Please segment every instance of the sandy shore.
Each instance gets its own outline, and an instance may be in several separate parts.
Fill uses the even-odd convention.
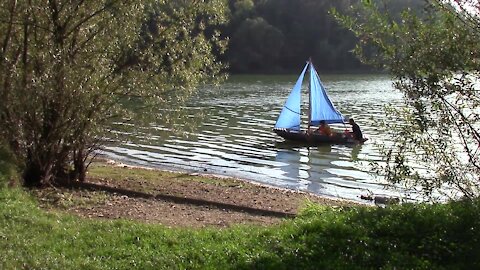
[[[54,192],[45,190],[41,192],[51,192],[47,196],[43,195],[42,205],[49,209],[66,211],[87,218],[116,219],[126,219],[149,223],[154,223],[174,227],[227,227],[238,224],[270,225],[295,216],[306,203],[312,202],[335,207],[358,205],[358,203],[344,200],[321,197],[313,194],[258,184],[242,180],[207,174],[174,172],[137,167],[111,161],[104,161],[92,167],[86,182],[69,188],[58,188]]]

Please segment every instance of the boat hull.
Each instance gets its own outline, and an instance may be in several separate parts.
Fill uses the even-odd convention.
[[[331,144],[345,144],[349,145],[356,144],[360,144],[364,143],[367,139],[365,138],[360,141],[354,139],[350,134],[340,133],[335,133],[331,136],[315,133],[307,133],[304,131],[300,131],[284,129],[274,129],[274,132],[281,137],[288,141],[303,143],[308,145]]]

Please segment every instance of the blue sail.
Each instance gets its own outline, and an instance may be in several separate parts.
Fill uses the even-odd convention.
[[[315,69],[311,63],[310,66],[310,89],[311,93],[310,100],[311,104],[310,109],[310,125],[319,125],[320,120],[324,120],[328,123],[343,123],[344,119],[343,115],[337,110],[327,95],[326,91],[320,80],[320,79]]]
[[[296,130],[300,130],[301,116],[300,112],[301,94],[301,88],[304,76],[307,68],[309,64],[307,63],[298,79],[289,96],[282,110],[276,123],[275,128],[282,128]]]

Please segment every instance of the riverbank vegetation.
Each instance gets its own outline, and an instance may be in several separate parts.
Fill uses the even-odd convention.
[[[214,224],[205,228],[171,227],[139,220],[129,221],[124,219],[108,220],[98,218],[83,218],[60,209],[40,207],[38,198],[28,191],[17,188],[1,188],[0,193],[0,227],[0,268],[5,269],[155,269],[337,269],[389,268],[416,269],[475,269],[480,267],[480,260],[477,254],[480,247],[480,200],[468,200],[439,204],[405,204],[385,208],[350,206],[336,207],[307,203],[296,218],[285,217],[281,223],[267,226],[253,225],[234,225],[220,229]],[[131,181],[143,181],[147,177],[145,172],[139,172],[135,178],[133,172],[127,175]]]
[[[53,0],[48,2],[2,1],[0,5],[0,62],[0,136],[21,164],[23,181],[28,186],[46,186],[61,182],[84,181],[90,154],[100,147],[107,138],[114,138],[115,134],[110,132],[108,124],[115,118],[119,122],[127,122],[134,114],[132,107],[137,108],[137,119],[146,116],[173,119],[177,108],[169,108],[168,102],[186,100],[199,83],[215,80],[223,65],[215,59],[214,52],[219,55],[226,44],[215,29],[226,21],[226,3],[222,0],[198,1],[77,1],[64,2]],[[135,106],[121,106],[126,104],[135,104]]]
[[[388,119],[383,122],[385,134],[393,144],[381,146],[386,160],[376,168],[391,183],[402,185],[409,189],[419,190],[432,199],[436,199],[435,194],[454,197],[465,196],[473,199],[480,195],[480,113],[479,85],[480,77],[480,16],[480,8],[477,1],[461,0],[452,5],[444,1],[428,1],[428,7],[422,11],[421,16],[408,10],[402,13],[400,18],[393,17],[374,1],[364,1],[356,6],[357,13],[369,15],[360,17],[336,15],[340,22],[353,31],[362,42],[357,45],[356,52],[364,62],[386,69],[393,76],[395,88],[404,93],[404,107],[387,109]]]

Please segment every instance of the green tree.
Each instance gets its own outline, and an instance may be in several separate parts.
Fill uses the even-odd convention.
[[[276,61],[280,56],[280,52],[284,42],[284,36],[278,29],[267,23],[261,16],[253,19],[246,19],[239,27],[232,36],[229,59],[231,64],[235,66],[237,70],[243,71],[258,70],[266,70],[273,67],[269,66]]]
[[[235,1],[233,4],[233,9],[234,11],[233,18],[239,18],[237,19],[246,18],[250,16],[251,16],[254,10],[255,5],[253,1],[254,0],[238,0],[240,1]]]
[[[215,50],[221,51],[225,44],[211,28],[225,22],[225,0],[197,1],[123,1],[117,0],[85,1],[31,0],[27,1],[5,0],[0,3],[0,135],[24,164],[24,180],[27,185],[45,185],[64,180],[84,180],[88,155],[100,145],[107,131],[106,122],[110,118],[126,112],[119,104],[133,98],[143,101],[161,101],[173,96],[182,98],[193,86],[206,80],[217,74],[222,66],[212,55]]]
[[[480,191],[480,133],[480,100],[478,85],[480,77],[479,63],[480,47],[480,28],[479,10],[465,7],[468,1],[456,1],[461,8],[452,6],[443,1],[430,1],[420,16],[406,9],[397,20],[384,13],[373,1],[363,1],[356,11],[361,16],[344,16],[337,14],[337,18],[357,35],[361,42],[355,50],[363,61],[387,69],[395,79],[395,87],[404,94],[405,107],[401,108],[390,108],[387,112],[391,120],[384,123],[386,135],[391,139],[393,145],[385,145],[382,150],[386,158],[385,163],[378,168],[390,182],[403,184],[409,188],[421,188],[424,194],[432,198],[436,192],[471,197],[478,196]]]

